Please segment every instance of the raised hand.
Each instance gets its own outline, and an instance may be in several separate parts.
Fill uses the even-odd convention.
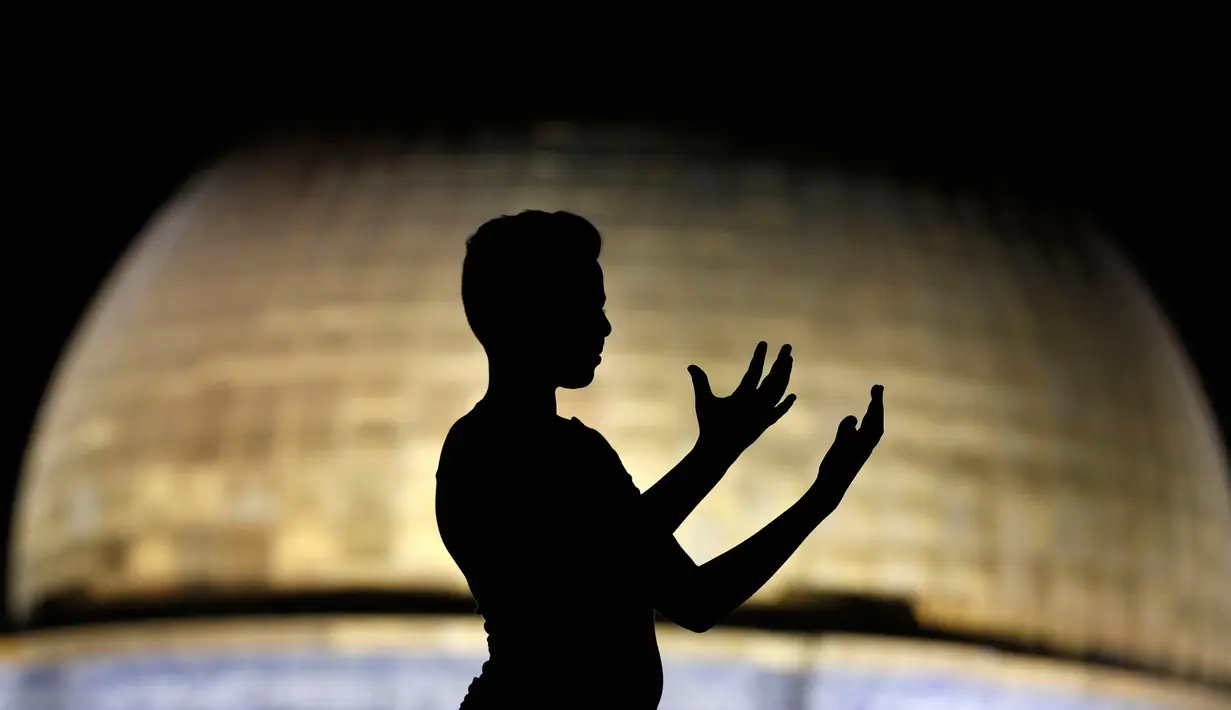
[[[853,416],[846,416],[839,425],[835,440],[819,466],[818,476],[810,492],[820,505],[828,507],[830,512],[837,507],[852,482],[882,437],[884,430],[883,386],[876,385],[871,388],[871,400],[861,425],[856,429],[857,419]]]
[[[734,460],[765,431],[789,411],[796,398],[793,393],[782,399],[788,385],[793,363],[790,344],[782,347],[768,375],[761,381],[767,352],[767,343],[763,341],[757,345],[747,371],[738,386],[728,397],[714,396],[706,373],[699,366],[691,365],[688,369],[693,382],[700,443],[708,449]]]

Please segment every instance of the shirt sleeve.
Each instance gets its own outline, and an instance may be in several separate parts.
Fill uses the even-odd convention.
[[[641,493],[618,454],[602,434],[596,430],[587,427],[583,424],[582,426],[592,448],[594,460],[599,464],[600,471],[595,472],[602,477],[603,485],[613,491],[623,499],[635,506],[639,499]]]

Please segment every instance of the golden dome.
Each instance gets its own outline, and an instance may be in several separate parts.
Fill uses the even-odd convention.
[[[201,587],[284,590],[369,587],[465,592],[464,582],[439,541],[432,509],[435,460],[447,428],[483,393],[486,362],[462,315],[458,284],[465,237],[492,216],[534,208],[582,213],[603,231],[612,334],[594,386],[561,395],[562,410],[605,433],[643,489],[674,464],[696,436],[687,364],[704,366],[718,390],[735,385],[757,340],[794,344],[796,407],[749,451],[677,534],[698,563],[744,539],[802,494],[843,415],[862,412],[871,383],[886,385],[887,434],[844,503],[753,601],[763,604],[803,603],[815,592],[840,591],[908,599],[930,624],[1109,651],[1152,664],[1231,675],[1231,507],[1225,456],[1190,364],[1142,284],[1096,233],[1079,225],[1026,220],[884,182],[672,148],[667,138],[550,130],[528,140],[488,140],[465,146],[371,144],[361,149],[316,145],[242,152],[195,177],[149,224],[95,301],[57,370],[31,443],[16,516],[13,601],[20,612],[66,591],[101,599],[174,593]]]

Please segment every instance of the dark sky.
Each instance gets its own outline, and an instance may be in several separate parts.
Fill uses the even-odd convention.
[[[622,28],[587,26],[586,35],[549,25],[534,35],[462,35],[424,21],[376,22],[381,31],[331,19],[303,18],[224,32],[185,18],[77,18],[75,27],[8,16],[4,61],[5,209],[11,237],[6,301],[16,321],[8,341],[11,362],[0,493],[9,498],[32,418],[56,357],[85,304],[129,239],[191,169],[245,135],[307,124],[353,129],[547,118],[667,121],[724,128],[737,141],[919,180],[1085,206],[1107,223],[1147,277],[1185,340],[1227,428],[1231,390],[1225,365],[1231,350],[1214,326],[1222,317],[1224,209],[1227,110],[1218,105],[1213,21],[1147,18],[1083,23],[1021,17],[909,23],[910,32],[870,22],[796,21],[738,35],[703,27],[646,41]]]

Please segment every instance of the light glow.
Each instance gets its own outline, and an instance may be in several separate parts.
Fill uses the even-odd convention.
[[[439,541],[432,508],[436,458],[447,428],[483,393],[486,365],[461,312],[459,284],[464,238],[489,217],[530,208],[576,210],[602,230],[612,333],[594,386],[561,395],[562,410],[605,433],[644,490],[688,450],[696,434],[687,364],[704,366],[718,390],[735,385],[757,340],[794,344],[794,410],[751,449],[677,534],[700,563],[752,534],[804,491],[842,416],[861,413],[872,382],[886,385],[887,434],[841,508],[752,601],[762,605],[795,604],[820,591],[906,598],[929,624],[1112,653],[1167,668],[1231,678],[1231,502],[1224,454],[1190,365],[1142,285],[1098,236],[1075,226],[1040,225],[964,202],[843,175],[673,154],[668,140],[612,148],[608,138],[544,133],[533,140],[447,150],[427,144],[359,149],[321,145],[241,154],[198,176],[151,221],[97,299],[57,369],[31,443],[17,510],[12,598],[19,612],[72,589],[100,599],[181,592],[194,587],[289,590],[367,587],[465,593],[464,581]]]

